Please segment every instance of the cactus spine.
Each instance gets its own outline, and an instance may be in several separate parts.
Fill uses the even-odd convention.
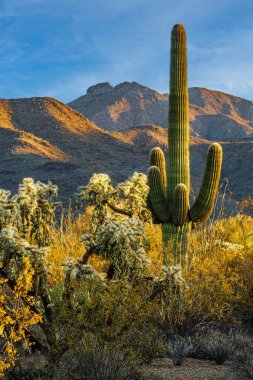
[[[188,240],[191,229],[201,225],[207,221],[212,212],[213,208],[219,181],[222,161],[222,147],[217,143],[210,144],[207,154],[207,158],[205,171],[203,180],[198,197],[192,207],[189,206],[190,175],[189,148],[189,103],[187,81],[186,33],[184,28],[180,23],[173,27],[171,35],[170,87],[169,104],[169,118],[168,137],[169,141],[168,150],[168,169],[166,175],[166,166],[164,154],[160,148],[154,148],[150,154],[150,167],[148,171],[148,180],[150,189],[149,196],[149,203],[151,211],[153,215],[154,221],[162,224],[163,241],[165,246],[171,241],[173,245],[174,261],[182,263],[186,258],[188,246]]]

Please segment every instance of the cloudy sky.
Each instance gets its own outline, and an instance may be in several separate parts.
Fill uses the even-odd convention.
[[[136,81],[161,92],[168,92],[170,31],[174,23],[183,23],[187,31],[188,47],[188,69],[189,87],[198,86],[226,92],[253,100],[253,0],[105,0],[0,0],[0,98],[9,98],[39,96],[52,96],[66,103],[84,94],[89,86],[106,81],[114,85],[124,81]]]

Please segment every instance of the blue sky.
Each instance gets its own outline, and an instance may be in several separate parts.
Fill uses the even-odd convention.
[[[91,0],[0,0],[0,98],[11,98],[37,96],[52,96],[66,103],[86,93],[88,87],[97,83],[107,81],[114,85],[124,81],[136,81],[161,92],[168,92],[169,66],[170,30],[175,23],[183,23],[187,31],[188,47],[188,69],[189,87],[199,86],[226,92],[253,100],[253,0]]]

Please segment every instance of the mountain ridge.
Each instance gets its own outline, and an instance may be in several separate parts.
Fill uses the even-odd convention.
[[[86,184],[93,173],[98,172],[108,173],[114,182],[122,182],[135,171],[147,172],[150,151],[153,147],[158,145],[166,152],[168,144],[167,130],[159,125],[145,123],[137,124],[133,127],[120,131],[110,131],[104,130],[72,108],[52,98],[43,97],[18,99],[0,99],[0,147],[1,151],[0,168],[0,187],[16,192],[18,185],[24,177],[29,177],[46,182],[50,180],[59,186],[59,195],[66,205],[68,199],[78,190],[78,186]],[[229,178],[234,200],[245,198],[252,194],[252,182],[248,173],[253,171],[253,139],[249,134],[246,138],[244,132],[242,140],[235,137],[235,141],[220,141],[223,146],[224,154],[224,161],[222,173],[222,178]],[[208,146],[211,141],[200,136],[192,135],[190,147],[191,153],[191,177],[195,192],[197,192],[204,172],[205,159]],[[90,97],[94,98],[94,91],[100,94],[105,90],[96,88],[91,90]],[[128,86],[125,82],[117,91],[124,94]],[[157,99],[156,95],[145,88],[153,102]],[[135,93],[135,89],[132,87],[126,91]],[[107,85],[107,93],[113,90]],[[212,107],[212,113],[217,112]],[[145,106],[145,98],[142,98]]]
[[[86,94],[71,102],[68,105],[85,115],[97,125],[106,130],[112,131],[123,130],[143,124],[152,124],[167,128],[168,100],[168,94],[162,94],[136,82],[124,82],[114,87],[107,82],[92,86],[87,90]],[[247,138],[249,136],[253,136],[253,102],[220,91],[216,91],[198,87],[189,88],[190,109],[191,135],[210,140],[223,140]]]

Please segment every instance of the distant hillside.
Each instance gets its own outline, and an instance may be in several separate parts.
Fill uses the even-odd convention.
[[[29,99],[0,100],[0,188],[16,191],[18,183],[25,177],[31,177],[43,181],[51,180],[59,186],[61,199],[65,201],[77,191],[78,186],[85,185],[94,172],[107,172],[115,182],[123,181],[136,170],[146,173],[148,165],[150,148],[158,145],[167,151],[167,130],[155,125],[141,125],[122,131],[110,132],[102,130],[84,116],[62,103],[50,98],[31,98]],[[230,179],[230,187],[234,194],[234,199],[240,199],[253,194],[252,176],[248,174],[253,172],[253,138],[234,142],[222,142],[224,150],[224,162],[222,176]],[[203,174],[206,153],[209,141],[196,136],[191,138],[191,176],[193,188],[197,191]]]
[[[229,180],[228,187],[232,194],[231,195],[234,200],[238,200],[253,196],[253,183],[252,179],[253,167],[253,138],[251,138],[235,141],[220,142],[223,148],[223,161],[221,181],[225,182],[225,178]],[[111,134],[120,139],[144,152],[148,155],[150,150],[156,146],[160,146],[166,153],[168,144],[167,130],[161,127],[153,125],[142,125],[122,131],[114,132]],[[194,192],[199,188],[202,178],[205,165],[205,158],[210,141],[198,137],[192,136],[190,141],[191,181]]]
[[[144,124],[151,124],[158,125],[163,127],[167,127],[168,98],[168,94],[161,94],[147,87],[134,82],[125,82],[113,87],[108,83],[101,83],[91,87],[87,91],[85,95],[69,103],[70,106],[80,112],[102,128],[109,131],[122,130]],[[195,87],[189,89],[190,105],[191,134],[209,140],[229,140],[245,138],[249,136],[253,136],[253,102],[220,92]]]
[[[156,146],[160,146],[162,149],[167,150],[168,144],[168,133],[167,129],[160,127],[156,125],[148,124],[142,125],[120,131],[110,133],[115,137],[128,144],[133,145],[139,148],[149,148],[151,149]],[[194,145],[206,144],[210,143],[206,140],[198,137],[191,136],[191,144]]]
[[[138,161],[141,155],[136,148],[128,145],[97,127],[86,118],[62,103],[50,98],[29,98],[31,99],[0,100],[0,149],[1,153],[0,164],[0,187],[13,190],[17,190],[17,185],[23,177],[31,176],[38,180],[44,181],[51,180],[59,185],[61,195],[65,200],[74,193],[79,185],[84,185],[94,172],[108,172],[117,182],[125,179],[128,174],[134,170],[134,162]],[[134,160],[128,163],[126,157],[130,155]],[[141,158],[142,162],[146,160]]]

